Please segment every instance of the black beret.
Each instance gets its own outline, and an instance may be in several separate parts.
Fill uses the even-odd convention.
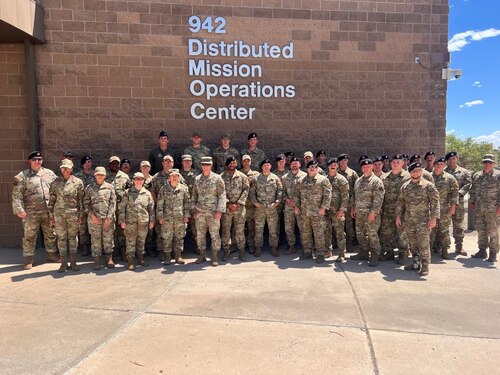
[[[389,160],[389,156],[387,155],[383,155],[382,158],[382,160]]]
[[[225,165],[228,166],[231,162],[236,161],[236,158],[233,156],[228,156],[226,159]]]
[[[286,152],[283,154],[287,157],[291,157],[295,156],[294,153],[295,152],[289,151],[287,152]]]
[[[392,157],[391,161],[394,160],[403,160],[404,158],[404,154],[396,154]]]
[[[435,162],[436,163],[438,163],[443,162],[441,163],[446,163],[446,161],[445,157],[440,157],[436,159]]]
[[[373,164],[373,163],[372,159],[368,158],[366,158],[360,161],[360,166],[368,165]]]
[[[253,132],[249,134],[247,138],[248,140],[252,138],[257,138],[257,134]]]
[[[324,150],[320,150],[316,153],[316,157],[319,157],[321,155],[325,155],[326,157],[326,151]]]
[[[348,154],[343,153],[338,156],[338,161],[341,161],[345,159],[349,159],[349,158]]]
[[[445,155],[445,157],[446,161],[452,157],[457,156],[457,153],[453,151],[449,152]]]
[[[73,158],[75,156],[73,152],[71,151],[67,151],[63,153],[63,156],[67,158]]]
[[[428,156],[432,155],[434,155],[436,154],[432,151],[428,151],[425,155],[424,158],[425,160]]]
[[[81,165],[83,165],[88,161],[93,159],[89,156],[83,156],[81,159]]]
[[[167,137],[168,139],[168,135],[167,132],[162,130],[162,132],[161,130],[158,137],[160,138],[161,137]]]
[[[316,160],[310,160],[307,164],[306,168],[307,167],[308,168],[312,166],[317,166],[318,164]]]
[[[421,156],[419,154],[415,154],[411,156],[409,160],[410,160],[410,164],[411,163],[416,159],[421,159]]]
[[[358,160],[358,162],[360,162],[365,159],[370,158],[366,155],[361,155]],[[340,161],[340,158],[339,159]]]
[[[417,168],[421,168],[422,166],[422,164],[418,162],[417,162],[410,164],[408,168],[409,173],[410,172]]]
[[[121,161],[120,165],[127,164],[131,164],[130,160],[125,158]]]
[[[280,154],[276,157],[275,161],[286,160],[286,156],[284,154]]]
[[[296,157],[294,156],[291,158],[291,162],[300,162],[300,160]]]
[[[261,161],[259,165],[262,169],[262,167],[265,163],[266,164],[271,164],[271,160],[269,159],[265,159]]]
[[[404,153],[402,155],[403,159],[408,159],[409,158],[408,154]]]
[[[383,162],[383,157],[380,156],[375,158],[374,157],[373,162]]]
[[[41,159],[42,155],[40,151],[33,151],[29,154],[28,159],[29,160],[30,160],[36,157],[40,157]]]
[[[334,163],[338,163],[338,158],[332,157],[334,158],[330,158],[327,163],[328,166]]]

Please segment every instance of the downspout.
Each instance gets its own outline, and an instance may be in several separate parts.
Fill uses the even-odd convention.
[[[36,71],[34,53],[34,44],[29,40],[25,38],[24,42],[26,78],[27,99],[28,119],[28,127],[29,149],[31,151],[36,150],[40,150],[40,141],[39,118],[37,96],[36,75]]]

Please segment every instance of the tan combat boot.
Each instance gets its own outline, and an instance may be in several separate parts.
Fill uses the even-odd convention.
[[[378,266],[379,260],[379,254],[373,251],[371,251],[369,263],[368,265],[371,267],[375,267]]]
[[[455,247],[455,253],[459,255],[466,256],[467,256],[467,252],[463,250],[463,244],[456,244]]]
[[[488,257],[486,249],[478,249],[480,250],[476,253],[472,255],[472,258],[477,258],[486,259]]]
[[[350,256],[350,259],[355,260],[369,260],[370,258],[369,256],[369,252],[367,251],[360,250],[357,254]]]
[[[246,261],[246,257],[244,247],[243,249],[239,249],[239,255],[238,255],[240,260],[242,261]]]
[[[490,250],[490,254],[487,260],[489,262],[493,263],[497,262],[497,253],[494,252]]]
[[[271,253],[273,257],[279,257],[279,253],[278,252],[277,247],[271,247]]]
[[[138,265],[142,266],[146,266],[150,265],[144,260],[144,254],[140,251],[138,251],[136,252],[138,261]]]
[[[73,271],[79,271],[80,269],[76,263],[77,253],[70,253],[70,269]]]
[[[164,256],[164,263],[167,267],[168,266],[171,264],[171,250],[168,250],[163,252]]]
[[[94,257],[94,270],[100,270],[101,268],[101,256],[98,256]]]
[[[295,245],[289,245],[287,250],[284,253],[284,255],[288,255],[295,254],[296,252]]]
[[[204,249],[200,249],[200,254],[197,259],[196,258],[195,264],[200,264],[206,261],[206,250]]]
[[[106,254],[106,258],[105,263],[106,261],[106,266],[108,269],[111,268],[115,268],[115,265],[112,258],[112,254]]]
[[[407,258],[408,258],[406,250],[399,250],[398,255],[397,263],[400,265],[405,265]]]
[[[313,251],[308,251],[310,252],[304,252],[304,254],[300,255],[299,258],[301,260],[306,260],[313,259],[312,252]]]
[[[127,268],[129,271],[133,271],[135,268],[134,261],[134,257],[132,256],[127,256],[128,265]]]
[[[254,256],[256,257],[260,257],[261,256],[262,248],[260,247],[256,247],[255,250]]]
[[[217,251],[212,249],[211,256],[211,265],[214,267],[219,265],[217,257],[218,253]]]
[[[441,252],[441,256],[443,259],[448,260],[450,259],[448,254],[448,250],[447,248],[443,248]]]
[[[324,262],[325,260],[325,255],[321,254],[319,255],[317,255],[316,258],[316,263],[320,264]]]
[[[178,264],[185,264],[185,262],[181,256],[181,254],[182,254],[180,250],[177,250],[175,253],[175,262]]]
[[[27,256],[25,260],[25,262],[23,268],[26,270],[31,270],[33,265],[33,256]]]
[[[226,249],[228,250],[224,250],[224,253],[222,257],[222,261],[227,261],[229,259],[230,255],[230,249]]]
[[[51,253],[47,253],[47,260],[48,260],[52,262],[59,263],[60,261],[60,257],[55,253],[49,252]]]
[[[67,255],[65,254],[63,255],[61,255],[60,258],[61,265],[57,272],[60,273],[65,273],[68,268],[67,259]]]
[[[422,260],[421,268],[419,274],[422,276],[427,276],[429,273],[429,262],[427,261]]]

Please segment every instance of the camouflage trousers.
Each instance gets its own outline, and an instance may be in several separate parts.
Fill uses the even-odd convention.
[[[182,253],[184,245],[184,239],[186,235],[187,224],[183,222],[183,218],[178,219],[174,219],[170,218],[170,219],[165,220],[164,224],[161,225],[161,229],[163,242],[163,251],[166,253],[170,252],[173,250],[177,253]]]
[[[298,226],[300,231],[302,220],[301,215],[295,215],[293,207],[286,205],[284,209],[284,218],[285,230],[288,246],[296,245],[296,227]]]
[[[398,228],[395,223],[396,219],[395,213],[393,214],[388,214],[384,213],[381,217],[381,224],[379,232],[380,241],[383,252],[394,250],[396,248],[401,251],[405,251],[408,247],[408,242],[406,234],[402,227]]]
[[[144,254],[145,241],[149,231],[148,222],[134,222],[128,223],[127,221],[124,233],[126,240],[126,252],[127,256],[133,256],[137,253],[140,254]]]
[[[262,248],[264,241],[264,228],[267,221],[269,235],[269,243],[271,247],[278,247],[278,213],[276,208],[262,206],[258,208],[255,208],[255,247]]]
[[[35,253],[36,241],[40,226],[41,227],[44,235],[44,244],[45,248],[48,253],[54,253],[57,251],[56,246],[56,236],[54,230],[50,224],[48,212],[40,214],[27,213],[27,215],[22,221],[23,229],[24,233],[23,238],[23,257],[34,256]]]
[[[325,245],[328,250],[332,250],[332,230],[335,235],[337,242],[338,249],[343,252],[346,250],[346,236],[344,231],[345,219],[345,215],[340,219],[335,218],[338,211],[328,210],[325,216]]]
[[[481,249],[485,249],[489,248],[491,252],[498,254],[499,250],[499,230],[500,218],[496,216],[495,207],[492,203],[492,210],[481,210],[476,207],[475,214],[475,223],[478,234],[478,247]]]
[[[243,250],[245,247],[245,234],[246,208],[240,205],[237,211],[231,212],[228,208],[222,216],[221,222],[222,230],[222,247],[225,251],[230,249],[232,234],[234,230],[234,238],[236,242],[238,249]]]
[[[197,237],[196,220],[191,216],[187,226],[188,231],[190,232],[193,243],[197,243],[196,239]]]
[[[414,256],[417,252],[418,253],[422,262],[429,264],[430,260],[430,230],[427,226],[427,221],[422,222],[414,223],[404,223],[405,231],[407,235],[409,245]]]
[[[300,230],[304,254],[311,254],[314,247],[317,251],[317,255],[325,255],[326,250],[325,243],[326,245],[325,236],[325,220],[324,216],[318,215],[301,215],[301,225]]]
[[[449,228],[451,223],[451,219],[450,215],[448,215],[447,211],[441,211],[440,215],[440,219],[437,219],[437,223],[436,227],[431,230],[430,240],[430,244],[431,248],[439,246],[441,250],[445,249],[448,250],[451,242],[450,237],[450,232]]]
[[[163,250],[163,242],[161,226],[162,225],[156,224],[154,229],[156,233],[156,237],[157,249],[158,252],[162,252]]]
[[[381,219],[380,215],[375,215],[375,219],[372,223],[368,221],[368,213],[356,212],[356,233],[357,239],[359,243],[361,251],[369,251],[380,255],[380,243],[378,233],[379,227],[380,229]]]
[[[124,231],[121,227],[120,225],[116,225],[115,231],[114,234],[114,246],[119,249],[125,249],[126,247],[126,237]],[[116,222],[118,222],[118,214],[115,221]]]
[[[255,249],[255,235],[256,231],[255,224],[255,208],[252,203],[251,207],[250,205],[246,205],[246,216],[245,220],[246,232],[246,242],[247,246],[251,249]]]
[[[351,241],[355,240],[357,235],[357,231],[355,228],[355,223],[354,219],[350,216],[351,206],[349,206],[347,210],[347,212],[345,216],[345,229],[346,239]]]
[[[456,210],[454,215],[452,216],[453,232],[453,236],[455,241],[455,245],[463,245],[464,231],[464,226],[465,210],[464,206],[463,197],[459,195],[459,202],[456,206]]]
[[[66,214],[60,215],[56,214],[54,215],[55,221],[55,230],[57,237],[57,245],[59,252],[62,256],[66,256],[68,253],[73,254],[77,254],[78,244],[78,236],[80,224],[79,226],[78,221],[78,214],[72,215]]]
[[[92,256],[100,256],[103,252],[106,254],[112,254],[113,250],[114,242],[114,234],[115,224],[113,220],[106,230],[102,224],[96,224],[92,223],[90,216],[87,221],[88,221],[88,226],[91,238],[91,242]]]
[[[214,218],[214,213],[198,213],[196,221],[197,237],[196,236],[198,249],[201,251],[206,251],[206,236],[208,231],[210,234],[212,251],[219,251],[221,247],[221,240],[219,232],[220,230],[220,221]]]
[[[83,216],[83,218],[82,222],[79,226],[78,237],[78,241],[80,245],[84,244],[90,246],[90,237],[87,220],[87,215],[86,212]]]

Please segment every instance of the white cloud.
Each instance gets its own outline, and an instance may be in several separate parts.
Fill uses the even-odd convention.
[[[474,100],[465,103],[459,106],[461,108],[467,107],[470,108],[470,107],[484,104],[484,101],[480,100]]]
[[[496,131],[488,135],[484,135],[476,137],[475,140],[479,142],[484,142],[491,143],[496,147],[500,147],[500,131]]]
[[[480,81],[476,81],[471,85],[474,87],[478,87],[478,88],[482,87],[482,83]]]
[[[479,41],[483,39],[499,36],[500,34],[500,30],[492,28],[480,31],[476,30],[470,30],[460,33],[454,35],[448,42],[448,48],[449,52],[455,52],[459,51],[468,44],[474,41]]]
[[[446,133],[447,134],[454,134],[455,133],[455,129],[449,129],[451,130],[447,130]]]

